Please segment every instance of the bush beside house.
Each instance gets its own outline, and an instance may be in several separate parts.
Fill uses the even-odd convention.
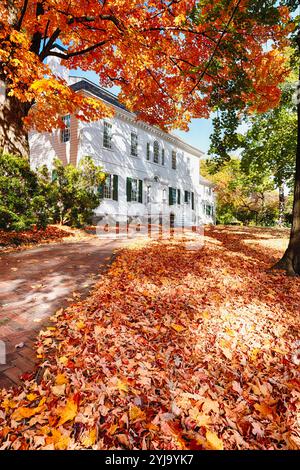
[[[21,157],[0,152],[0,228],[9,231],[24,231],[33,227],[44,228],[50,223],[62,223],[75,227],[80,227],[90,222],[94,209],[101,203],[101,197],[98,189],[105,179],[105,174],[95,165],[90,157],[83,157],[78,169],[71,165],[63,166],[59,159],[54,161],[54,169],[51,176],[45,166],[36,172],[32,171],[28,160]]]

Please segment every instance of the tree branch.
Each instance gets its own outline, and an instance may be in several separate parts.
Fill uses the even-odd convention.
[[[26,13],[28,5],[28,0],[25,0],[23,6],[21,13],[20,18],[16,27],[16,30],[19,31],[20,31],[24,17]]]
[[[83,55],[96,49],[104,45],[108,42],[108,40],[104,40],[100,42],[90,46],[86,48],[81,50],[68,53],[64,54],[59,52],[52,51],[47,55],[49,56],[53,56],[58,57],[62,59],[67,60],[71,58],[76,56]]]

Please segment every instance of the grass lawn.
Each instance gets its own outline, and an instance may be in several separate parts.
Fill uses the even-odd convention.
[[[300,449],[299,413],[300,409],[300,339],[299,334],[300,312],[300,279],[287,277],[282,273],[269,274],[265,271],[282,253],[286,245],[288,232],[283,230],[230,227],[212,227],[207,229],[204,248],[197,250],[187,250],[181,242],[156,242],[123,250],[106,274],[102,276],[89,298],[57,313],[53,319],[53,325],[40,334],[37,351],[40,363],[40,374],[25,378],[23,387],[14,391],[2,391],[0,395],[0,448],[20,449]]]

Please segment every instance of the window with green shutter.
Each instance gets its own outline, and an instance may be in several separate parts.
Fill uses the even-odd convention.
[[[159,163],[159,145],[158,141],[154,141],[153,150],[153,162],[155,163]]]
[[[98,194],[99,192],[101,198],[108,199],[118,200],[118,175],[112,175],[108,174],[103,182],[98,188]]]
[[[191,193],[189,191],[185,191],[184,194],[184,202],[188,204],[190,203]]]
[[[131,178],[127,178],[127,201],[130,202],[138,202],[142,203],[143,201],[143,181],[138,179]]]
[[[173,205],[176,204],[177,190],[175,188],[169,187],[169,205]]]

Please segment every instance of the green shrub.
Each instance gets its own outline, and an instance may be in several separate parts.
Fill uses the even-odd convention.
[[[51,183],[51,211],[54,221],[75,227],[81,227],[87,224],[91,223],[92,216],[94,211],[99,205],[101,201],[101,197],[98,189],[105,179],[105,175],[101,169],[95,165],[91,157],[83,157],[77,169],[72,165],[63,166],[62,162],[58,159],[54,160],[54,164],[52,176],[55,175]]]
[[[11,155],[0,152],[0,229],[19,231],[29,229],[36,224],[38,228],[46,226],[48,222],[48,214],[44,207],[44,203],[46,196],[43,192],[43,188],[40,186],[38,177],[30,168],[30,164],[25,158]]]

